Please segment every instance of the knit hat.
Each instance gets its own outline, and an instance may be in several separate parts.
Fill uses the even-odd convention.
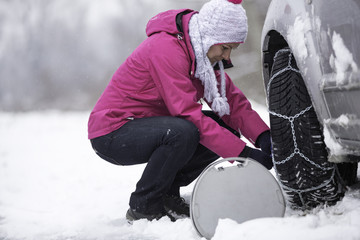
[[[212,103],[211,108],[221,116],[221,117],[226,114],[230,114],[230,108],[228,102],[227,104],[224,67],[221,61],[218,62],[220,68],[221,78],[221,96],[219,93],[217,82],[213,67],[210,62],[207,56],[208,51],[212,45],[227,43],[243,43],[246,38],[248,29],[246,13],[244,9],[241,5],[242,0],[212,0],[203,5],[198,14],[194,14],[190,20],[189,25],[189,33],[192,45],[194,49],[196,61],[196,66],[195,77],[199,78],[204,86],[204,96],[207,101]]]

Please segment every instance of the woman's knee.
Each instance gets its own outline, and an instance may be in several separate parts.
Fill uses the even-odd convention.
[[[167,130],[167,135],[173,136],[177,136],[183,143],[190,143],[198,145],[197,144],[199,143],[200,137],[199,131],[195,124],[187,120],[179,118],[175,118],[173,122],[173,123],[172,127]]]
[[[101,158],[111,163],[117,165],[121,165],[116,160],[109,156],[108,151],[110,143],[108,138],[105,136],[101,136],[103,137],[100,137],[93,139],[90,140],[92,147],[96,154]]]

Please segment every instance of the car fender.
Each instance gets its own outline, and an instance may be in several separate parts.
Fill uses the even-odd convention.
[[[263,53],[269,50],[269,41],[268,37],[270,32],[275,31],[279,33],[284,39],[293,52],[295,58],[300,71],[302,75],[313,103],[315,109],[320,123],[323,123],[323,119],[329,118],[329,116],[321,89],[321,81],[314,81],[313,77],[320,80],[322,74],[318,54],[317,56],[318,48],[316,41],[316,21],[312,19],[311,12],[311,4],[308,4],[308,0],[295,1],[281,0],[273,0],[269,7],[262,33],[261,41]],[[265,67],[263,67],[263,73],[265,88],[266,90],[269,79],[269,70],[265,71]],[[262,55],[264,64],[264,53]]]
[[[306,86],[318,119],[322,126],[324,126],[326,138],[330,140],[327,144],[332,153],[331,147],[337,145],[342,149],[341,155],[351,154],[360,155],[360,132],[355,130],[360,123],[356,105],[353,100],[347,94],[356,95],[360,85],[357,79],[360,74],[356,65],[350,73],[350,85],[345,87],[338,84],[334,87],[330,86],[336,73],[332,72],[325,74],[322,64],[328,62],[327,56],[333,54],[333,46],[328,46],[319,40],[331,43],[335,34],[330,31],[326,22],[323,24],[316,14],[315,3],[311,0],[301,0],[297,1],[285,0],[273,0],[270,4],[264,24],[261,38],[262,50],[263,75],[265,91],[267,94],[267,86],[269,81],[273,58],[276,52],[282,48],[289,47],[292,51]],[[348,48],[357,53],[351,46],[356,46],[356,40],[360,36],[353,34],[355,36],[350,45],[348,40]],[[340,118],[344,118],[346,116],[350,123],[344,126],[337,124]],[[352,18],[345,18],[343,13],[342,22],[350,24]],[[319,50],[328,49],[323,57],[324,52]],[[324,6],[318,4],[322,11]],[[348,7],[343,9],[351,12]],[[335,106],[341,105],[340,110]],[[351,130],[348,126],[352,126],[354,131]],[[343,111],[346,115],[340,115]],[[334,90],[339,92],[333,94]],[[355,61],[358,56],[354,56]]]

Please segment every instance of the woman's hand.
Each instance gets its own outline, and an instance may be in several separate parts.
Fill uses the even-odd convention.
[[[272,149],[271,140],[270,131],[265,131],[259,136],[256,142],[256,146],[259,146],[263,152],[264,152],[271,156],[272,154]]]
[[[273,163],[270,155],[266,153],[263,151],[246,146],[245,146],[244,150],[240,153],[239,157],[250,158],[258,162],[268,169],[269,170],[273,167]]]

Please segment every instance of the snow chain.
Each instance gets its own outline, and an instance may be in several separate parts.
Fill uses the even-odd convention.
[[[283,189],[297,193],[299,196],[303,205],[305,205],[302,194],[310,191],[314,191],[324,187],[330,183],[334,178],[336,170],[334,166],[330,167],[323,167],[313,161],[304,155],[298,147],[297,141],[295,133],[294,121],[312,108],[312,104],[295,115],[293,116],[288,116],[284,115],[268,110],[269,114],[281,118],[288,120],[290,124],[292,132],[294,147],[294,152],[289,155],[288,157],[283,160],[275,162],[274,155],[272,156],[272,160],[275,167],[274,168],[278,179]],[[285,163],[291,160],[296,154],[298,155],[306,161],[310,163],[316,167],[324,171],[328,171],[332,170],[332,174],[329,180],[324,182],[318,186],[310,188],[304,189],[296,189],[285,186],[281,179],[280,179],[279,175],[277,171],[276,165],[280,165]],[[271,77],[267,86],[267,96],[269,97],[270,86],[273,80],[278,76],[283,73],[287,71],[293,71],[300,74],[300,70],[296,69],[291,66],[292,54],[290,49],[282,49],[275,53],[274,60],[280,52],[289,52],[289,57],[288,66],[279,71]]]

